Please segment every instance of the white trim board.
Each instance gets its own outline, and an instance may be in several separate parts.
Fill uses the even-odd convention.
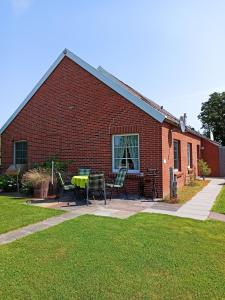
[[[0,130],[1,135],[4,131],[19,113],[23,108],[29,101],[41,86],[59,64],[65,56],[66,56],[76,63],[84,69],[102,82],[122,96],[156,120],[161,123],[165,120],[166,116],[154,108],[131,93],[120,85],[114,80],[106,76],[101,72],[96,69],[74,54],[70,50],[65,49],[59,56],[40,80],[13,114],[7,121]]]
[[[138,137],[138,160],[139,166],[138,170],[134,170],[128,169],[128,174],[139,174],[141,169],[140,151],[140,137],[139,133],[126,133],[124,134],[113,134],[112,137],[112,141],[111,145],[112,149],[112,172],[114,173],[118,173],[119,171],[119,169],[115,169],[114,160],[115,160],[114,153],[114,146],[115,144],[114,137],[119,136],[134,136],[134,135]]]

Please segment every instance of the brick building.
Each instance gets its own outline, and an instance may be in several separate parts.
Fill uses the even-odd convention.
[[[173,167],[178,179],[178,185],[182,186],[186,181],[189,169],[193,169],[197,172],[197,161],[201,156],[208,162],[213,171],[212,175],[219,176],[219,144],[206,139],[196,132],[187,127],[181,129],[179,120],[163,108],[139,93],[100,67],[96,69],[91,66],[69,51],[64,50],[47,72],[0,131],[1,137],[1,155],[3,170],[12,164],[24,164],[30,167],[35,163],[42,162],[49,157],[55,155],[61,159],[73,161],[70,167],[70,172],[75,173],[78,167],[85,166],[89,167],[94,171],[103,171],[107,174],[117,172],[120,167],[126,165],[129,169],[127,184],[130,190],[135,193],[139,184],[138,173],[145,172],[147,168],[157,168],[160,175],[157,182],[159,196],[164,196],[169,193],[169,168]]]

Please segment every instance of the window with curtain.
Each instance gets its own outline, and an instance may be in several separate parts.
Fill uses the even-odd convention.
[[[113,136],[113,170],[114,172],[118,171],[121,167],[126,167],[130,173],[134,172],[139,172],[140,167],[139,156],[139,136],[136,134],[128,135],[117,135]]]
[[[192,145],[193,144],[189,143],[187,145],[187,152],[188,164],[188,168],[192,168]]]
[[[27,142],[25,141],[17,141],[16,143],[15,141],[14,148],[14,163],[17,164],[27,164]]]
[[[174,169],[176,170],[180,170],[180,141],[176,140],[175,139],[173,143],[174,145]]]

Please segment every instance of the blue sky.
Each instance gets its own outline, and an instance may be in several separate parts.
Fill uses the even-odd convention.
[[[215,91],[225,91],[225,1],[211,0],[186,1],[182,0],[147,1],[117,0],[111,1],[91,0],[0,0],[0,128],[20,104],[63,49],[67,48],[95,67],[100,65],[167,109],[178,117],[186,111],[188,118],[188,123],[200,130],[201,125],[197,119],[202,102],[207,100],[209,94]]]

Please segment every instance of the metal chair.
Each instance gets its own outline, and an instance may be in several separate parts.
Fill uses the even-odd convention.
[[[55,173],[57,180],[59,186],[61,191],[60,192],[60,198],[58,199],[58,203],[60,202],[59,199],[64,196],[64,194],[72,192],[76,191],[75,190],[75,189],[74,185],[70,184],[66,184],[63,179],[61,173],[57,171],[56,173],[55,171]],[[69,206],[69,201],[67,203]],[[74,202],[74,198],[73,196],[73,200]]]
[[[90,193],[98,192],[99,194],[103,192],[104,202],[106,206],[106,195],[105,180],[103,172],[102,174],[91,174],[89,177],[89,179],[86,188],[86,200],[87,206],[89,203],[89,197]]]
[[[119,193],[119,189],[124,189],[125,194],[127,199],[128,199],[128,197],[125,185],[125,180],[128,170],[127,168],[120,168],[118,173],[117,175],[114,183],[106,183],[106,187],[109,187],[110,189],[110,201],[112,198],[112,190],[115,189],[117,190],[117,193]]]
[[[79,168],[79,175],[81,176],[85,175],[89,176],[91,173],[91,169],[89,168]]]

